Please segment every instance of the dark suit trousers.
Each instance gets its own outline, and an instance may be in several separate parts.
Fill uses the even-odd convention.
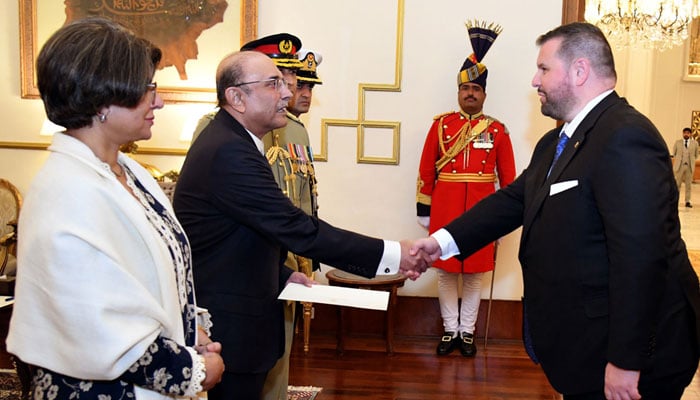
[[[250,373],[239,374],[224,371],[221,382],[208,392],[208,400],[260,400],[261,398],[264,384],[268,371],[256,374]]]

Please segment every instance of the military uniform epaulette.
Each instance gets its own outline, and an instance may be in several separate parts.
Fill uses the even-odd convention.
[[[303,127],[305,126],[301,119],[296,116],[288,111],[287,112],[287,117],[289,120],[294,122],[302,126]]]
[[[439,114],[433,117],[434,120],[437,120],[444,117],[448,116],[452,114],[457,114],[457,112],[453,110],[453,111],[446,112],[441,114]]]
[[[503,126],[504,130],[503,133],[506,133],[504,134],[509,135],[509,132],[505,124],[496,118],[489,115],[484,114],[484,117],[494,122],[496,122]]]

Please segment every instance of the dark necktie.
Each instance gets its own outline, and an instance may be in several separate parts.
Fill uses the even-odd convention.
[[[555,152],[555,154],[548,173],[547,176],[551,172],[553,168],[564,149],[569,139],[568,135],[565,134],[567,133],[562,132],[559,138]]]
[[[562,133],[559,138],[556,149],[554,157],[552,162],[552,166],[554,166],[564,149],[569,139],[568,135],[567,134],[562,132]]]
[[[685,148],[689,147],[688,146],[688,139],[685,139]]]

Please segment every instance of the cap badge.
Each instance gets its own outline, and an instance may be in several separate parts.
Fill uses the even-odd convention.
[[[278,47],[279,47],[281,53],[286,54],[291,54],[293,51],[293,46],[292,41],[287,39],[288,40],[283,40],[279,43]]]

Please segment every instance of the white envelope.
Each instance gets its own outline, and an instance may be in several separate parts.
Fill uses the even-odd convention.
[[[317,284],[307,287],[301,284],[293,283],[289,283],[277,298],[284,300],[305,301],[315,303],[319,303],[385,311],[387,310],[389,298],[389,292],[384,291],[361,289],[350,288]]]
[[[549,195],[552,196],[572,188],[578,186],[578,180],[570,180],[568,181],[558,182],[551,185]]]

